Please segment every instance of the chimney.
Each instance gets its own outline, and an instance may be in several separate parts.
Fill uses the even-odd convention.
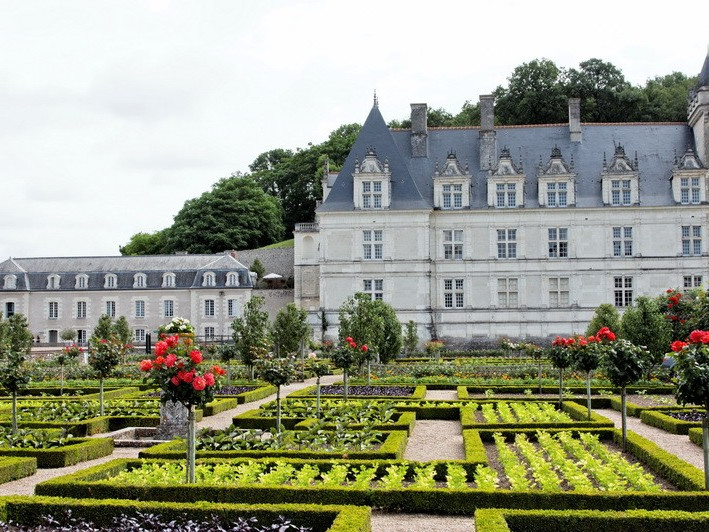
[[[576,142],[580,143],[582,140],[580,117],[580,98],[569,98],[568,105],[570,140],[572,142]]]
[[[237,251],[235,250],[226,250],[225,249],[224,254],[230,256],[235,259],[237,259]]]
[[[419,103],[417,104],[411,104],[411,145],[413,157],[428,157],[427,138],[427,103]]]
[[[480,160],[480,170],[487,170],[491,164],[495,163],[496,155],[496,133],[494,129],[494,95],[481,95],[479,104],[481,116],[481,128],[479,132],[480,144],[479,150]]]
[[[322,182],[321,181],[322,187],[322,198],[321,202],[324,202],[329,194],[330,189],[329,184],[329,177],[330,171],[329,162],[329,158],[325,157],[323,169]]]

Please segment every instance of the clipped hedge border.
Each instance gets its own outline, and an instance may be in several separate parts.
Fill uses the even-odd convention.
[[[233,417],[232,422],[235,427],[246,429],[256,429],[267,430],[276,426],[276,418],[272,416],[264,416],[263,409],[253,409]],[[397,419],[390,423],[378,423],[374,425],[374,429],[382,431],[405,430],[410,435],[415,424],[416,416],[414,412],[398,412],[393,415]],[[306,430],[319,421],[315,418],[293,417],[281,417],[281,424],[287,430]],[[354,430],[365,427],[363,423],[348,423],[348,428]],[[326,424],[323,430],[334,430],[336,424]]]
[[[538,383],[531,383],[528,385],[467,385],[468,393],[478,394],[483,393],[487,390],[491,390],[497,394],[511,393],[514,394],[522,394],[526,390],[531,390],[533,394],[538,394],[539,388]],[[649,386],[636,386],[627,386],[628,395],[638,391],[643,391],[650,394],[661,395],[668,395],[674,393],[674,386],[659,385]],[[611,385],[606,386],[592,386],[591,390],[592,394],[598,394],[602,391],[619,394],[621,390]],[[574,394],[586,394],[586,389],[585,385],[574,385],[570,386],[565,386],[564,390],[568,390]],[[559,386],[542,385],[542,394],[559,394]]]
[[[347,399],[354,400],[360,400],[371,399],[397,401],[400,400],[425,400],[426,392],[426,386],[422,385],[402,384],[373,384],[372,386],[382,387],[395,386],[400,386],[413,387],[414,391],[411,395],[403,396],[375,396],[349,395]],[[303,398],[301,397],[315,398],[316,386],[314,385],[293,392],[288,395],[289,398]],[[335,395],[329,394],[327,395],[321,394],[321,399],[341,399],[344,397],[340,394]],[[350,386],[358,386],[356,385],[350,384]],[[342,383],[338,383],[337,385],[342,385]]]
[[[677,409],[681,410],[683,407],[671,406],[672,405],[650,407],[638,405],[634,403],[626,398],[626,414],[635,417],[640,417],[641,412],[649,410],[650,411],[663,411]],[[611,408],[617,411],[621,411],[622,407],[620,397],[610,397],[610,404]],[[687,410],[692,409],[688,407]]]
[[[465,457],[466,462],[470,463],[473,470],[478,465],[488,465],[489,463],[485,447],[480,435],[479,431],[471,429],[464,429],[462,432],[463,438]]]
[[[0,459],[0,484],[29,476],[35,474],[37,470],[37,459],[33,457],[2,456]]]
[[[596,532],[600,530],[607,532],[626,532],[630,530],[641,530],[645,532],[666,532],[672,530],[680,530],[684,532],[703,532],[709,529],[709,512],[688,512],[665,510],[627,510],[623,512],[615,512],[592,510],[528,510],[506,509],[478,509],[475,513],[475,528],[477,532],[510,532],[514,530],[572,530],[576,532]]]
[[[212,402],[205,404],[202,408],[204,417],[212,416],[235,408],[239,405],[237,398],[235,397],[224,397],[216,397]]]
[[[492,423],[482,422],[475,420],[475,410],[469,406],[462,406],[460,409],[460,418],[463,429],[527,429],[531,428],[538,429],[564,429],[587,428],[614,428],[614,423],[605,417],[593,412],[589,422],[587,408],[582,406],[577,403],[564,401],[562,404],[562,411],[568,414],[575,421],[569,422],[535,422],[523,423],[519,422],[509,423],[498,422]],[[530,402],[544,402],[551,403],[554,401],[527,401]]]
[[[169,502],[147,502],[103,499],[99,501],[88,499],[69,499],[57,497],[31,497],[13,496],[0,498],[0,517],[4,520],[11,519],[22,524],[36,524],[39,516],[50,513],[59,513],[67,509],[71,510],[73,516],[92,520],[99,525],[109,525],[112,518],[122,514],[130,514],[137,511],[167,515],[172,513],[187,514],[194,518],[205,518],[212,514],[218,514],[226,518],[248,517],[256,517],[261,524],[272,522],[280,515],[284,515],[297,525],[312,527],[315,532],[371,532],[371,509],[367,507],[359,507],[347,505],[313,505],[291,504],[258,505],[213,503],[203,501],[195,503]]]
[[[0,456],[21,457],[31,457],[35,459],[37,468],[54,468],[70,466],[82,462],[94,459],[112,454],[114,446],[112,438],[76,438],[71,440],[70,444],[59,447],[44,449],[32,449],[0,447]]]
[[[269,385],[264,385],[250,391],[244,392],[235,396],[239,404],[247,403],[256,401],[267,397],[276,393],[277,389],[275,386]],[[222,397],[221,395],[216,397]]]
[[[396,460],[402,458],[408,439],[408,434],[404,430],[385,432],[385,440],[377,450],[365,451],[354,450],[334,452],[311,450],[244,450],[222,451],[196,451],[196,458],[220,458],[227,459],[240,457],[259,458],[271,458],[278,457],[307,459],[338,458],[373,460]],[[186,454],[186,444],[184,440],[174,440],[156,445],[143,450],[139,454],[139,458],[164,459],[183,459]]]
[[[650,410],[644,410],[640,412],[640,420],[647,425],[652,426],[673,434],[684,435],[688,434],[690,428],[701,427],[701,422],[694,422],[677,419],[666,414],[668,409],[662,411]]]
[[[702,428],[701,427],[697,428],[690,428],[688,432],[689,440],[696,445],[703,448],[703,441]]]

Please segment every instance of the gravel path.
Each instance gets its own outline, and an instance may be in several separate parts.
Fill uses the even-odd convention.
[[[412,433],[409,438],[403,459],[417,461],[442,460],[450,459],[455,460],[465,458],[462,433],[462,426],[459,421],[439,420],[417,420]]]
[[[458,400],[457,390],[427,390],[425,398],[427,400]]]
[[[372,511],[372,532],[470,532],[475,530],[474,521],[473,517],[449,516],[439,516],[423,514],[409,514],[385,513],[378,511]]]
[[[654,442],[664,449],[674,454],[703,471],[703,450],[698,446],[690,442],[688,435],[676,435],[660,429],[642,423],[639,418],[631,416],[627,416],[627,429],[632,431]],[[622,424],[620,412],[609,409],[595,409],[594,411],[604,416],[613,421],[617,428],[621,428]]]

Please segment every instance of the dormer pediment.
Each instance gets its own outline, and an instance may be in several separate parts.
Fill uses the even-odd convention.
[[[457,158],[455,152],[451,151],[448,155],[441,169],[439,169],[439,165],[436,161],[436,169],[433,177],[471,177],[471,176],[467,162],[464,168]]]
[[[675,166],[674,164],[676,170],[695,170],[706,169],[699,158],[691,147],[687,147],[687,149],[680,159],[675,161]]]
[[[388,159],[383,162],[378,158],[374,146],[369,146],[365,157],[362,162],[356,161],[355,166],[355,174],[388,174],[389,170]]]
[[[637,172],[638,163],[636,154],[634,162],[626,155],[624,147],[618,143],[615,148],[614,155],[611,160],[610,164],[606,164],[605,153],[604,156],[604,173],[611,174],[628,174]]]
[[[498,162],[495,169],[489,168],[488,175],[493,177],[498,176],[516,176],[523,175],[523,171],[521,162],[516,166],[511,157],[509,148],[505,147],[501,150]]]
[[[391,200],[391,175],[389,168],[388,160],[382,161],[378,158],[375,147],[371,146],[367,148],[365,157],[361,163],[357,160],[355,161],[353,177],[353,201],[356,209],[384,209],[389,208]]]
[[[538,177],[549,176],[569,175],[573,173],[574,164],[572,158],[570,163],[565,162],[560,149],[556,145],[552,150],[550,158],[546,165],[542,164],[541,157],[537,173]]]
[[[637,152],[633,161],[626,154],[623,145],[616,145],[613,157],[609,163],[607,163],[605,153],[603,159],[603,169],[601,174],[602,196],[604,205],[617,206],[625,206],[636,205],[640,203],[639,192],[639,177]]]

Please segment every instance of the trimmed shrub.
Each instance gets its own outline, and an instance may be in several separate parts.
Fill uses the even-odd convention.
[[[113,440],[109,438],[76,438],[71,440],[70,444],[58,447],[43,449],[29,449],[0,447],[0,456],[27,457],[33,457],[36,461],[36,468],[50,468],[65,467],[112,454],[113,450]]]
[[[0,484],[33,475],[37,469],[37,459],[33,457],[20,457],[4,456],[0,458]]]

